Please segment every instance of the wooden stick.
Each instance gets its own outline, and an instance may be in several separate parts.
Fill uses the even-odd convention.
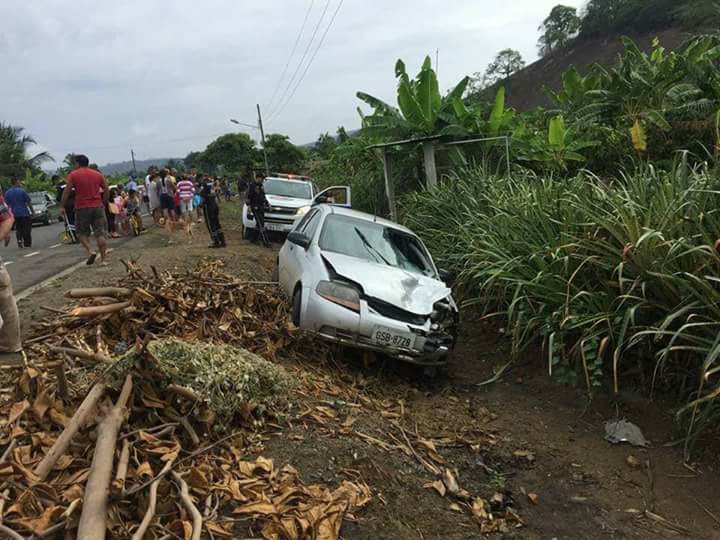
[[[0,524],[2,524],[3,518],[4,508],[6,501],[8,498],[10,493],[10,489],[8,488],[9,489],[5,489],[0,497]]]
[[[51,346],[50,350],[57,353],[67,354],[73,357],[89,360],[100,363],[112,363],[112,359],[99,353],[95,353],[79,349],[56,346]]]
[[[110,314],[118,312],[132,305],[130,302],[121,302],[119,303],[97,306],[77,307],[72,310],[70,314],[72,317],[81,318],[91,317]]]
[[[49,306],[40,306],[40,309],[54,313],[63,315],[66,314],[66,311],[62,309],[56,308]]]
[[[52,337],[56,335],[54,331],[53,333],[46,334],[38,336],[35,337],[24,341],[24,345],[30,345],[30,344],[45,340],[46,339]]]
[[[16,445],[16,439],[12,439],[6,449],[0,457],[0,464],[5,462]]]
[[[114,487],[120,494],[124,492],[130,454],[130,448],[128,440],[124,439],[115,478]]]
[[[242,432],[234,432],[218,440],[213,443],[202,448],[194,451],[178,461],[173,462],[173,466],[177,466],[193,459],[199,455],[207,452],[225,442],[235,437],[242,435]],[[126,491],[125,496],[127,498],[146,488],[154,480],[150,480],[136,486]],[[167,472],[161,473],[155,478],[161,478],[167,474]]]
[[[27,540],[23,536],[4,525],[0,524],[0,533],[13,540]]]
[[[86,487],[82,511],[79,522],[77,540],[104,540],[107,532],[106,517],[110,483],[112,476],[113,461],[118,433],[124,420],[126,409],[132,390],[132,375],[127,375],[119,397],[115,405],[108,413],[99,426],[96,446]]]
[[[131,295],[132,289],[112,287],[107,287],[103,288],[81,288],[68,290],[65,294],[66,297],[75,299],[93,297],[102,297],[102,296],[118,298],[125,298]]]
[[[37,466],[34,471],[41,482],[46,478],[59,458],[64,454],[70,444],[71,440],[81,427],[86,424],[97,403],[104,393],[105,387],[103,383],[98,383],[93,386],[88,394],[74,414],[66,427],[43,459]]]
[[[54,371],[57,379],[58,394],[63,401],[68,401],[69,395],[67,381],[65,373],[64,362],[60,362],[54,367]]]
[[[132,536],[132,540],[142,540],[155,514],[157,497],[157,492],[160,480],[170,469],[172,465],[172,461],[168,461],[163,468],[160,474],[154,479],[150,485],[148,508],[138,529]]]
[[[168,390],[174,393],[191,401],[197,402],[202,400],[196,392],[189,388],[173,384],[167,386]]]
[[[202,516],[198,509],[195,505],[190,495],[188,485],[180,475],[176,472],[172,471],[172,475],[174,479],[180,485],[180,494],[182,502],[186,509],[191,515],[193,519],[193,530],[191,540],[200,540],[202,529]]]

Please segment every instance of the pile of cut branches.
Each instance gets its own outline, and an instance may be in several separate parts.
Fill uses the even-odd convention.
[[[55,316],[37,325],[37,336],[30,340],[34,351],[52,346],[79,349],[95,355],[85,360],[101,360],[115,354],[121,354],[136,342],[167,337],[173,337],[189,341],[204,340],[240,346],[269,360],[315,358],[324,354],[322,345],[304,335],[289,322],[287,301],[274,284],[243,282],[222,270],[223,261],[203,261],[194,270],[158,272],[153,266],[149,273],[132,263],[125,263],[129,274],[117,286],[92,289],[73,289],[65,295],[77,303],[67,311],[54,309]]]
[[[343,520],[370,501],[370,491],[362,481],[345,481],[335,488],[302,483],[292,465],[278,468],[261,454],[271,424],[257,421],[276,417],[287,404],[293,378],[283,367],[262,358],[302,358],[319,347],[288,324],[284,299],[270,286],[242,283],[221,271],[219,263],[204,262],[193,272],[146,273],[128,263],[128,276],[115,287],[69,290],[66,295],[77,302],[42,324],[27,350],[28,355],[12,397],[0,406],[0,534],[13,538],[185,538],[189,539],[249,537],[336,539]]]

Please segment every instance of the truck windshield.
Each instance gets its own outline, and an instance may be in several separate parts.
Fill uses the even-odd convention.
[[[375,222],[339,215],[331,215],[326,218],[320,238],[319,245],[322,250],[338,253],[380,264],[403,269],[412,273],[435,277],[435,272],[429,255],[420,242],[416,237],[399,230]]]
[[[272,195],[311,200],[312,198],[312,192],[309,184],[302,182],[281,180],[279,179],[267,179],[264,183],[264,190],[267,195]]]
[[[38,205],[41,204],[45,204],[47,201],[47,199],[44,192],[35,192],[29,194],[32,204]]]

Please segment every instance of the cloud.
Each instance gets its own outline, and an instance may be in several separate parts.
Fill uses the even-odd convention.
[[[426,55],[439,53],[439,72],[442,88],[449,88],[465,75],[483,70],[497,50],[508,47],[518,48],[528,60],[535,57],[538,25],[556,2],[552,0],[475,0],[346,0],[304,80],[285,107],[268,106],[311,0],[269,0],[265,2],[243,2],[235,0],[204,0],[98,2],[94,0],[3,0],[0,4],[0,59],[7,84],[0,85],[3,119],[22,126],[60,159],[68,152],[86,151],[97,163],[125,159],[131,146],[143,157],[176,155],[203,148],[215,136],[236,129],[228,121],[231,116],[248,123],[256,123],[255,104],[263,106],[268,131],[287,133],[296,143],[305,143],[338,126],[358,127],[356,91],[363,90],[391,101],[395,93],[394,60],[402,56],[413,73]],[[302,41],[277,94],[287,97],[284,92],[326,2],[315,0]],[[319,38],[340,0],[330,0],[327,16],[318,30]]]

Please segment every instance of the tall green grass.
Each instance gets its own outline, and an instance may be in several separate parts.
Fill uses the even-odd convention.
[[[541,178],[525,172],[511,178],[485,175],[482,170],[468,168],[435,189],[407,195],[401,202],[401,219],[422,236],[435,256],[457,274],[457,291],[465,305],[481,307],[487,314],[505,317],[515,353],[540,340],[551,376],[584,385],[590,394],[606,387],[617,393],[632,372],[651,393],[658,388],[674,391],[688,401],[677,413],[691,436],[720,417],[720,345],[720,256],[713,245],[720,236],[720,178],[706,169],[690,170],[682,163],[670,173],[648,168],[608,183],[586,172],[570,179]]]

